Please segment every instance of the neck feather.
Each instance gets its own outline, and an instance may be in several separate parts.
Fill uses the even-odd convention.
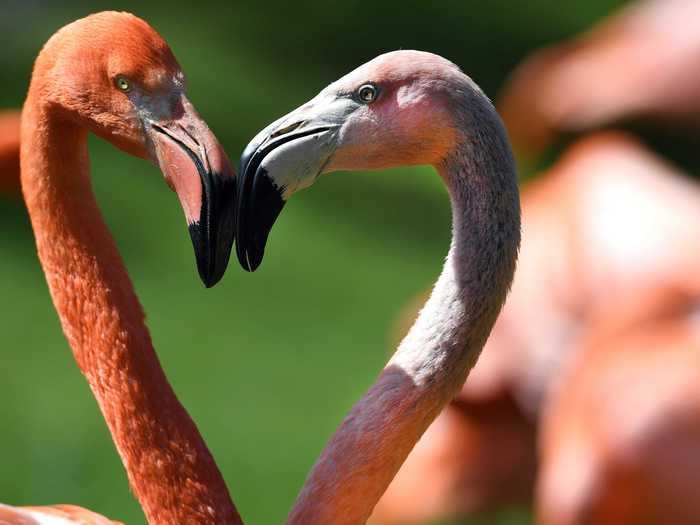
[[[209,524],[214,523],[237,524],[241,522],[221,475],[197,428],[177,399],[162,370],[145,324],[143,311],[114,242],[99,212],[90,183],[87,144],[87,131],[55,114],[30,93],[23,114],[21,150],[22,186],[35,235],[39,256],[62,327],[78,364],[96,398],[126,469],[131,486],[142,506],[150,524],[169,525],[176,523]]]
[[[311,472],[287,522],[296,525],[315,523],[356,524],[365,523],[377,502],[420,437],[442,409],[456,394],[479,355],[506,297],[513,276],[520,237],[520,210],[517,183],[511,152],[500,119],[484,97],[485,106],[479,116],[479,130],[465,135],[458,148],[437,168],[447,185],[453,210],[453,237],[444,268],[429,299],[412,328],[373,386],[353,408],[327,446]]]

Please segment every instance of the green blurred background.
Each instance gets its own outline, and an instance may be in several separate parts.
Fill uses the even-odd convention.
[[[270,238],[265,263],[256,274],[246,274],[233,263],[221,285],[205,291],[198,278],[180,206],[155,167],[129,157],[96,139],[90,147],[96,192],[145,307],[157,350],[177,393],[198,424],[222,470],[244,519],[250,524],[281,524],[316,456],[345,413],[371,383],[387,358],[389,326],[402,305],[432,282],[440,270],[449,239],[449,206],[440,182],[428,169],[332,176],[292,199]],[[52,2],[3,0],[0,4],[0,108],[21,106],[35,55],[54,30],[73,20],[102,9],[129,10],[149,21],[169,42],[189,78],[190,98],[234,159],[259,128],[311,97],[327,83],[383,51],[404,48],[430,50],[454,60],[494,98],[513,67],[533,49],[581,31],[623,2],[612,0],[451,1],[433,2],[302,1],[174,2]],[[3,300],[0,363],[0,465],[0,501],[13,504],[75,503],[131,524],[144,521],[97,408],[63,338],[36,257],[30,226],[21,204],[0,199],[0,296]],[[483,523],[527,524],[528,511],[522,510]]]

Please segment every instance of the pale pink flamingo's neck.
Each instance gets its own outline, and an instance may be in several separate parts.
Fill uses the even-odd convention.
[[[448,188],[453,211],[453,238],[444,268],[429,299],[412,328],[373,386],[353,408],[332,438],[312,470],[288,519],[288,524],[299,525],[335,524],[350,525],[365,523],[377,502],[417,441],[441,410],[456,394],[476,360],[503,304],[513,276],[520,236],[520,210],[517,184],[511,152],[500,120],[486,98],[476,96],[479,129],[471,133],[471,126],[465,124],[465,138],[444,163],[437,167]]]
[[[196,524],[241,524],[222,477],[196,426],[176,397],[166,378],[153,348],[142,310],[115,244],[101,216],[91,187],[86,131],[54,109],[42,107],[39,87],[33,86],[24,108],[22,125],[21,166],[23,191],[36,238],[38,253],[61,324],[75,357],[97,400],[126,469],[130,483],[151,525]]]

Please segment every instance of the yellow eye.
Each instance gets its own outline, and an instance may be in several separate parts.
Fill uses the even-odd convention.
[[[121,76],[119,76],[116,80],[116,85],[118,89],[124,92],[129,92],[131,89],[131,85],[129,81],[125,77]]]

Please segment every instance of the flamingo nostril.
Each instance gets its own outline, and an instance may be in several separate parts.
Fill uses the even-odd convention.
[[[270,135],[270,139],[271,139],[290,133],[295,130],[301,127],[306,121],[298,121],[291,124],[278,129]]]
[[[196,138],[186,127],[179,123],[178,124],[179,128],[198,146],[200,146],[200,143]]]
[[[202,154],[202,159],[204,164],[205,169],[208,173],[212,173],[211,163],[210,163],[206,147],[204,144],[201,144],[197,143],[201,150]]]

